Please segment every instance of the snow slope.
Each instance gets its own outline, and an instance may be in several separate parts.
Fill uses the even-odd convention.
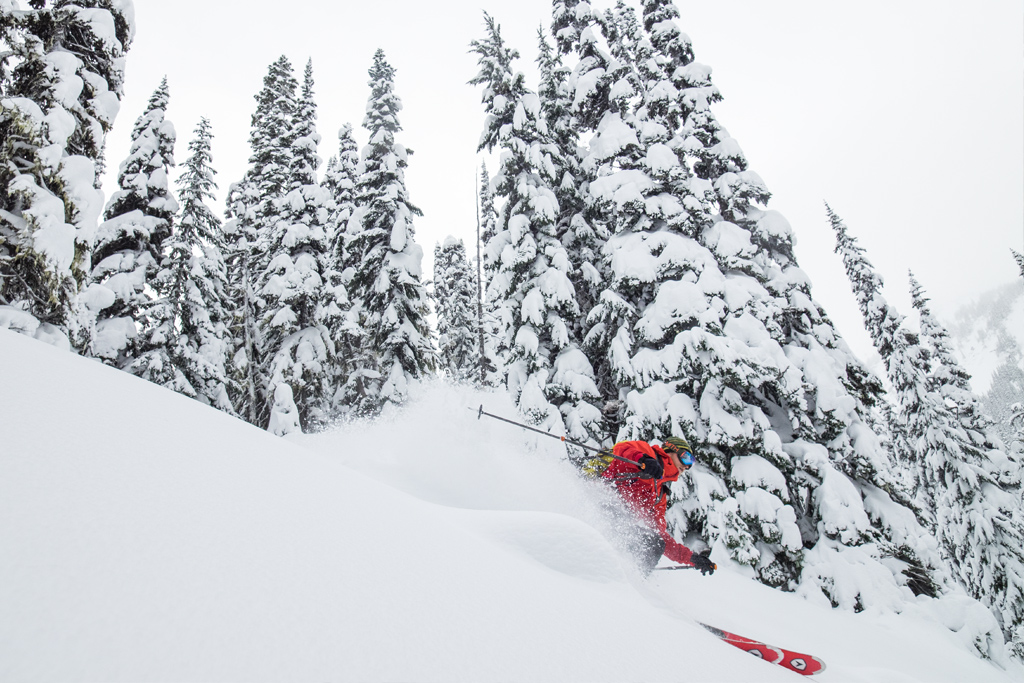
[[[26,337],[0,330],[0,681],[794,681],[796,675],[722,644],[693,623],[694,618],[821,657],[829,664],[819,681],[1009,681],[1023,677],[1019,667],[1008,673],[972,656],[956,634],[956,611],[927,600],[902,614],[850,613],[821,608],[724,570],[705,578],[693,572],[659,572],[644,582],[615,549],[600,492],[582,483],[558,457],[558,441],[532,442],[511,426],[479,420],[468,408],[485,400],[490,411],[512,415],[506,399],[440,385],[422,387],[407,408],[372,424],[351,424],[323,434],[284,441],[172,392]]]

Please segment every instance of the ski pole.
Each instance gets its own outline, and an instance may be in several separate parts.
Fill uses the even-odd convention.
[[[558,439],[561,441],[592,451],[600,453],[601,450],[569,439],[564,436],[560,437],[545,431],[486,412],[481,404],[478,411],[477,417],[478,421],[483,414],[505,422],[549,437]]]
[[[486,412],[483,405],[481,404],[478,411],[477,417],[478,421],[483,414],[502,421],[561,441],[615,459],[643,469],[645,466],[632,460],[614,455],[606,449],[600,449],[569,439],[564,436],[558,436],[545,431]]]
[[[668,570],[683,570],[698,569],[698,567],[691,565],[672,565],[674,566],[656,567],[653,569],[657,571],[659,570],[663,571]],[[712,563],[712,571],[718,570],[717,564]]]

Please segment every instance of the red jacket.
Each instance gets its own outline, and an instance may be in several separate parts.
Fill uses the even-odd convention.
[[[661,448],[642,441],[618,442],[613,448],[614,455],[636,462],[644,456],[656,457],[665,470],[658,480],[627,477],[641,471],[639,467],[614,459],[602,476],[613,481],[619,495],[636,517],[648,526],[657,531],[665,543],[664,555],[676,563],[689,564],[692,553],[687,547],[677,542],[667,531],[665,516],[669,497],[663,493],[663,485],[677,480],[680,473],[666,453]]]

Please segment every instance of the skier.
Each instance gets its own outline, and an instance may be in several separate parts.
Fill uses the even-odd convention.
[[[618,495],[640,524],[630,531],[627,542],[645,575],[654,569],[662,555],[678,563],[695,567],[704,575],[713,574],[716,568],[709,558],[709,552],[697,554],[675,540],[667,531],[665,517],[668,505],[669,483],[674,481],[694,463],[694,457],[687,441],[680,437],[668,437],[660,447],[644,441],[629,441],[616,443],[611,454],[636,464],[603,456],[610,462],[601,476],[613,484]]]

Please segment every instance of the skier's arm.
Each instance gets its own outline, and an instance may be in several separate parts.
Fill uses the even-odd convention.
[[[693,554],[691,550],[677,541],[668,533],[666,529],[662,528],[658,532],[665,542],[664,554],[668,559],[681,564],[691,564],[690,560]]]
[[[717,568],[715,564],[711,562],[707,551],[699,555],[695,555],[691,550],[675,541],[665,532],[660,533],[665,541],[665,548],[664,555],[670,559],[681,564],[689,565],[701,571],[702,575],[713,574]]]
[[[631,477],[646,479],[657,479],[662,476],[663,468],[648,444],[644,442],[618,442],[611,453],[614,460],[606,470],[604,475],[606,478]]]

